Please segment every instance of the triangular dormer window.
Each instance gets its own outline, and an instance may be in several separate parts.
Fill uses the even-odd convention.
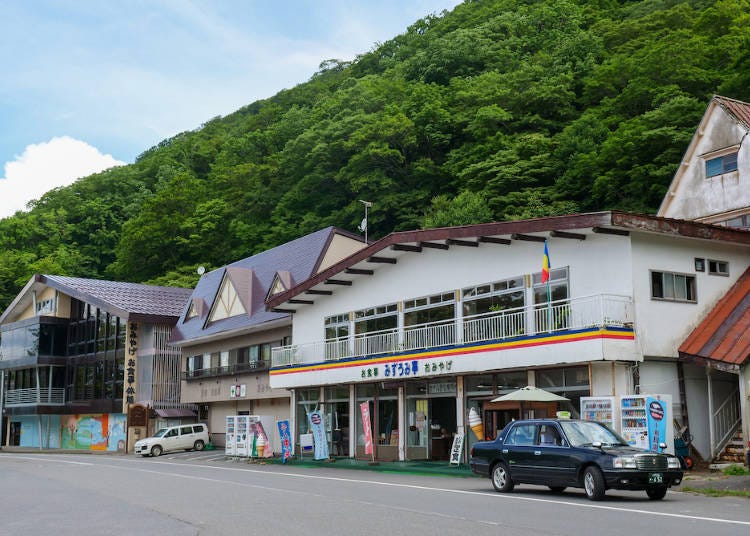
[[[188,320],[197,316],[198,316],[197,310],[196,309],[195,304],[192,300],[191,302],[188,311],[186,315],[185,319]]]
[[[247,313],[232,282],[225,275],[220,287],[219,292],[213,305],[208,320],[210,322],[216,321]]]

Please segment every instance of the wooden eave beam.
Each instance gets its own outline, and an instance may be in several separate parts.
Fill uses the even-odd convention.
[[[374,270],[369,269],[365,269],[347,268],[344,273],[355,275],[374,275]]]
[[[292,314],[296,313],[296,310],[290,309],[274,308],[270,311],[278,313],[283,313]]]
[[[395,244],[391,246],[393,250],[397,251],[420,252],[422,251],[422,247],[420,246],[404,244]]]
[[[586,239],[586,235],[578,233],[567,232],[563,231],[556,231],[552,230],[550,234],[551,237],[569,239],[584,240]]]
[[[604,234],[622,236],[629,236],[630,232],[626,230],[616,229],[612,228],[598,227],[593,227],[592,230],[595,233],[600,234]]]
[[[542,243],[546,241],[546,238],[541,236],[523,234],[515,233],[511,235],[511,240],[516,240]]]
[[[386,257],[372,256],[367,259],[367,262],[385,264],[396,264],[398,259]]]
[[[435,242],[420,242],[420,246],[427,248],[444,250],[448,250],[449,249],[449,245],[447,244]]]
[[[510,245],[512,240],[487,236],[482,236],[477,240],[481,243],[489,243],[493,244]]]
[[[469,247],[478,247],[479,243],[474,241],[463,240],[453,239],[449,239],[445,242],[449,245],[455,245]]]
[[[310,300],[298,299],[293,298],[288,300],[288,303],[293,304],[297,304],[310,305],[314,304],[314,301]]]
[[[332,295],[334,291],[325,290],[309,289],[305,291],[306,294],[315,295]]]
[[[326,281],[325,279],[325,284],[333,285],[348,286],[352,286],[352,281],[345,280],[331,279],[327,279]]]

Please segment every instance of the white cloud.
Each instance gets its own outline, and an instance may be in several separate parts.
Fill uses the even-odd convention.
[[[25,210],[28,202],[39,198],[48,191],[56,187],[69,185],[79,178],[116,166],[126,164],[108,155],[104,155],[96,148],[82,141],[66,136],[52,138],[49,142],[28,145],[22,154],[13,161],[4,164],[4,178],[0,178],[0,219],[9,216],[20,210]]]

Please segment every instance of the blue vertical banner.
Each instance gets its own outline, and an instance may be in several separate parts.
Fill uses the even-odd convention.
[[[324,417],[322,413],[316,410],[308,414],[308,420],[313,434],[314,444],[314,460],[328,459],[329,457],[328,443],[326,438]]]
[[[287,459],[291,457],[292,453],[292,444],[293,446],[289,422],[288,420],[277,421],[281,446],[282,463],[285,463]]]
[[[646,402],[648,430],[649,446],[650,450],[660,452],[659,443],[667,443],[667,419],[668,414],[666,404],[664,401],[651,397],[647,397]]]

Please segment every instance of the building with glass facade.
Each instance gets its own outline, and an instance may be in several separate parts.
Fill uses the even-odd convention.
[[[3,445],[8,446],[117,451],[123,451],[141,435],[149,433],[148,422],[134,427],[128,420],[128,411],[137,405],[149,411],[143,413],[159,419],[160,415],[196,417],[195,409],[181,405],[179,389],[179,350],[167,344],[172,327],[190,295],[190,289],[174,288],[48,275],[35,275],[0,317],[0,403],[3,415]]]

